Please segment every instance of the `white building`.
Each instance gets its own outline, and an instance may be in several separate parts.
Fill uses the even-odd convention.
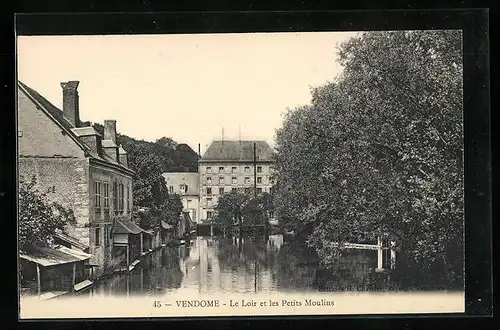
[[[195,172],[169,172],[162,174],[165,179],[166,184],[171,194],[176,194],[180,195],[184,212],[188,212],[191,218],[195,223],[199,222],[199,175]]]
[[[256,185],[257,193],[267,192],[271,194],[273,184],[271,177],[274,151],[266,141],[223,141],[213,141],[198,163],[199,185],[199,197],[200,209],[199,214],[201,220],[211,219],[214,214],[214,210],[219,197],[224,194],[232,191],[243,190],[250,192],[254,185],[256,179]],[[254,157],[254,144],[255,146],[255,160]]]

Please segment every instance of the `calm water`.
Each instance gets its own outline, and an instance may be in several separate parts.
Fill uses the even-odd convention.
[[[208,293],[212,292],[245,293],[279,291],[301,292],[314,291],[361,291],[385,289],[390,286],[385,277],[374,272],[377,262],[377,251],[353,250],[344,256],[336,272],[325,271],[315,260],[314,252],[297,242],[284,242],[281,234],[267,238],[246,238],[238,239],[210,237],[195,237],[183,246],[163,248],[149,255],[128,275],[115,275],[96,284],[88,294],[95,295],[135,295],[190,292]]]

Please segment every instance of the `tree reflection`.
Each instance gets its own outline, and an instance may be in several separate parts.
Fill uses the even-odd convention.
[[[216,248],[216,254],[221,266],[222,267],[234,271],[241,270],[250,275],[254,275],[256,266],[260,270],[266,270],[274,267],[277,252],[277,248],[270,245],[265,237],[259,236],[248,236],[246,237],[220,238],[214,239],[214,245]]]
[[[310,249],[309,249],[302,244],[295,242],[290,242],[282,245],[277,255],[277,260],[276,279],[278,288],[283,289],[302,289],[313,288],[315,279],[316,271],[315,267],[311,267],[315,262],[316,258]]]
[[[347,249],[341,251],[335,260],[331,269],[326,269],[322,267],[318,268],[316,273],[315,286],[321,291],[377,291],[393,289],[394,287],[389,283],[389,279],[387,275],[382,273],[376,273],[375,269],[377,265],[377,251],[371,250],[355,250]]]

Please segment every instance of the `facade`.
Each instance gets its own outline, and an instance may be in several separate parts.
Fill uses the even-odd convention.
[[[250,192],[254,187],[254,181],[258,193],[266,192],[271,194],[273,185],[272,178],[272,170],[274,150],[264,141],[213,141],[205,153],[198,162],[199,166],[199,187],[200,219],[203,221],[211,219],[214,214],[215,207],[221,195],[234,191],[243,191]],[[254,155],[254,144],[255,146],[255,158]]]
[[[37,181],[36,187],[41,191],[47,193],[47,197],[62,204],[73,211],[77,222],[75,226],[67,226],[68,235],[76,241],[71,245],[91,254],[90,264],[95,265],[94,274],[99,276],[115,268],[126,256],[113,257],[113,228],[116,220],[130,223],[133,197],[132,184],[134,172],[128,168],[127,152],[117,145],[116,120],[106,120],[104,124],[104,136],[98,133],[90,123],[80,122],[79,109],[78,80],[61,83],[63,98],[63,110],[58,109],[36,91],[18,81],[18,153],[20,178],[27,180],[34,175]]]
[[[189,213],[191,220],[197,223],[199,219],[199,174],[196,172],[168,172],[163,174],[167,186],[170,194],[178,194],[181,198],[183,208],[183,212]]]

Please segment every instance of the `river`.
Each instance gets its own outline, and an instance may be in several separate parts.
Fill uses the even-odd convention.
[[[102,296],[163,294],[171,292],[179,293],[196,291],[200,293],[240,293],[273,292],[364,291],[385,290],[391,287],[387,282],[387,276],[382,277],[374,271],[377,264],[377,252],[368,250],[352,250],[344,256],[339,267],[335,272],[327,271],[316,262],[313,252],[302,244],[294,242],[283,242],[282,235],[275,235],[267,238],[261,237],[243,238],[195,237],[184,245],[173,247],[165,247],[145,256],[139,265],[129,274],[114,275],[97,282],[86,294]]]

